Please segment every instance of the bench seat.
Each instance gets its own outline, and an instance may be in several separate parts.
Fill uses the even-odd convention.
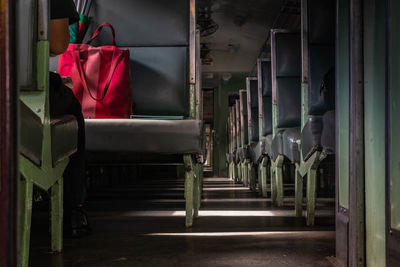
[[[38,166],[41,165],[42,154],[43,126],[40,119],[31,109],[21,102],[20,114],[21,122],[20,150],[21,154]],[[56,118],[50,120],[51,130],[51,138],[52,160],[54,166],[76,152],[77,148],[77,138],[71,138],[71,136],[78,136],[78,125],[74,115],[68,115]]]
[[[266,136],[263,140],[264,144],[265,142],[264,149],[264,153],[263,151],[264,155],[266,155],[271,156],[272,154],[272,141],[273,139],[272,134],[270,134]]]
[[[122,152],[152,154],[168,154],[172,155],[183,154],[202,154],[202,148],[203,126],[201,121],[197,120],[163,120],[141,119],[85,119],[86,137],[86,150],[89,152]]]
[[[321,144],[323,148],[323,153],[327,155],[330,154],[335,154],[336,146],[336,141],[335,134],[336,125],[335,110],[331,110],[326,112],[323,116],[322,121],[323,119],[323,127],[321,139]]]
[[[239,164],[240,162],[240,156],[239,149],[236,149],[233,153],[233,161],[235,164]]]
[[[304,161],[306,161],[314,152],[322,150],[321,139],[323,128],[323,123],[322,116],[314,116],[309,118],[304,127],[301,135],[301,139],[302,153]],[[334,132],[332,128],[329,130]]]
[[[248,147],[247,145],[243,147],[238,150],[239,151],[238,153],[240,161],[242,164],[248,157]]]
[[[283,154],[283,142],[282,138],[284,131],[285,130],[280,130],[282,131],[277,132],[275,136],[272,141],[271,150],[271,156],[273,161],[275,161],[279,155]]]
[[[300,153],[297,141],[300,140],[301,135],[301,131],[300,127],[292,127],[294,128],[289,128],[284,131],[282,138],[283,150],[283,154],[293,163],[299,163],[300,161]]]

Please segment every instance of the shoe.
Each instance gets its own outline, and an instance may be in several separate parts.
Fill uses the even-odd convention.
[[[79,238],[89,235],[92,233],[92,229],[90,226],[89,221],[88,221],[86,212],[83,207],[84,206],[78,206],[71,211],[71,215],[70,218],[66,218],[66,222],[68,223],[65,228],[64,235],[65,233],[66,237]]]

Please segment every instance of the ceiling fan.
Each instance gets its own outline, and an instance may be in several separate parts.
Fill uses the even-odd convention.
[[[199,7],[198,16],[198,22],[200,29],[200,33],[201,37],[205,37],[209,36],[213,34],[219,29],[219,25],[211,18],[212,14],[212,1],[206,1],[206,3],[205,3]]]

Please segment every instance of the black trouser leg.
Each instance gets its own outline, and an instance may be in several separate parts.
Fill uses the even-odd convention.
[[[84,120],[80,103],[76,98],[71,89],[62,84],[61,80],[58,74],[52,73],[50,75],[50,115],[52,118],[65,115],[73,115],[76,117],[78,124],[78,145],[77,152],[71,156],[69,163],[64,173],[64,210],[67,218],[71,211],[75,207],[82,205],[85,200],[86,194],[85,167],[85,129]]]

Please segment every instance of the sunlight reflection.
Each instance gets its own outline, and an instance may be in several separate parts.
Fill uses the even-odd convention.
[[[250,192],[249,188],[243,187],[203,187],[203,191],[248,191]]]
[[[294,216],[295,214],[293,210],[279,210],[275,211],[255,210],[199,210],[199,217],[258,217],[281,216]],[[184,210],[180,211],[169,211],[161,210],[159,211],[151,210],[149,211],[135,211],[124,213],[125,216],[136,217],[167,217],[171,216],[176,217],[184,217],[186,213]]]
[[[322,236],[326,235],[326,236],[334,234],[334,231],[286,231],[288,232],[280,231],[258,231],[252,232],[209,232],[187,233],[149,233],[144,235],[149,236],[182,236],[205,237],[218,237],[241,236],[280,236],[285,235],[293,237],[294,236],[302,236],[306,235],[310,237],[310,234],[314,233]]]
[[[295,217],[295,210],[199,210],[199,217],[270,217],[274,216],[283,217]],[[176,211],[170,210],[149,210],[145,211],[134,211],[126,212],[121,216],[134,217],[185,217],[186,212],[183,210]],[[334,212],[331,210],[320,210],[316,212],[316,216],[322,217],[326,217],[333,216]]]

